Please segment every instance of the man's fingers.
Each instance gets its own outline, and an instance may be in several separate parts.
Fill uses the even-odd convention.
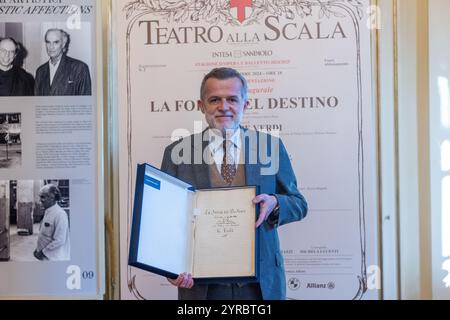
[[[178,287],[181,283],[182,282],[182,278],[180,274],[176,279],[172,279],[168,278],[167,279],[171,284]]]
[[[182,282],[180,285],[181,288],[186,288],[188,286],[189,278],[187,275],[184,275]]]
[[[267,196],[263,194],[261,195],[259,195],[253,199],[253,203],[256,204],[258,204],[264,201],[265,201]]]
[[[179,287],[180,286],[181,286],[185,278],[185,274],[181,274],[175,279],[169,279],[168,277],[168,281],[175,286]]]
[[[260,204],[260,211],[258,219],[256,223],[256,228],[258,228],[261,224],[265,223],[264,222],[272,212],[276,206],[277,204],[277,198],[273,196],[270,196],[266,194],[262,194],[254,198],[253,201],[254,204]]]
[[[267,214],[266,211],[267,211],[266,206],[266,202],[268,198],[268,196],[264,194],[261,194],[254,198],[253,201],[254,204],[260,204],[260,212],[257,220],[255,225],[257,229],[265,220],[265,218]]]
[[[188,274],[187,280],[185,288],[190,289],[194,286],[194,281],[191,274]]]
[[[187,288],[189,289],[193,287],[194,283],[193,279],[191,274],[184,274],[183,280],[181,284],[180,285],[181,288]]]
[[[266,217],[265,210],[264,208],[261,208],[259,216],[257,221],[256,222],[256,228],[258,228],[265,220],[265,215]]]
[[[186,288],[191,289],[194,285],[194,281],[191,274],[190,274],[182,273],[184,274],[180,274],[177,279],[173,279],[167,278],[167,280],[173,285],[182,288]]]

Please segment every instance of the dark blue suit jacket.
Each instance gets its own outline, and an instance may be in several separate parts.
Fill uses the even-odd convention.
[[[307,213],[307,203],[298,190],[296,178],[291,165],[288,154],[281,140],[260,132],[252,131],[243,129],[243,135],[253,137],[244,140],[246,185],[260,185],[260,192],[264,194],[271,194],[277,197],[279,205],[278,215],[271,214],[260,228],[260,282],[263,298],[267,300],[278,300],[286,298],[286,283],[283,256],[280,250],[279,239],[277,231],[278,226],[303,219]],[[164,153],[161,170],[171,175],[175,176],[199,189],[211,188],[208,165],[203,162],[196,164],[192,161],[199,159],[208,145],[208,141],[202,141],[203,134],[194,135],[174,143],[167,147]],[[269,168],[272,163],[267,162],[260,150],[269,151],[274,144],[278,144],[278,156],[271,157],[279,161],[279,170],[271,174],[262,174],[261,169]],[[179,298],[184,299],[205,299],[207,294],[207,286],[198,285],[191,289],[179,289]],[[184,163],[178,164],[173,162],[171,156],[173,151],[178,154],[181,144],[185,146],[190,146],[190,155],[185,155],[182,151],[179,155],[184,159],[188,156],[194,164]]]

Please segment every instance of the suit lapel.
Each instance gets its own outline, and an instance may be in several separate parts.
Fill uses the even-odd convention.
[[[191,142],[192,150],[191,148],[192,154],[192,159],[195,160],[195,153],[199,154],[201,152],[202,159],[201,164],[195,164],[193,167],[193,174],[197,183],[196,182],[197,189],[207,189],[211,188],[209,165],[203,161],[203,155],[206,155],[205,149],[208,148],[209,141],[204,141],[203,138],[206,130],[201,133],[201,144],[196,142],[195,137]],[[201,145],[201,151],[199,149]]]
[[[56,95],[59,93],[55,91],[57,90],[57,89],[65,86],[64,80],[65,66],[66,66],[65,59],[65,55],[63,55],[60,62],[59,66],[55,74],[50,90],[52,95]]]
[[[251,139],[245,139],[242,144],[244,148],[245,158],[245,167],[246,181],[246,185],[253,186],[260,186],[260,178],[261,166],[258,160],[259,157],[258,152],[258,141],[251,141],[254,142],[250,144]],[[249,163],[254,161],[250,161],[251,159],[255,160],[256,158],[256,163]],[[242,129],[244,133],[247,132],[247,129]],[[251,157],[249,154],[256,155],[256,157]]]
[[[43,74],[42,78],[40,77],[38,82],[40,83],[41,92],[38,93],[44,95],[49,95],[50,93],[50,62],[47,62],[46,66],[43,69]]]

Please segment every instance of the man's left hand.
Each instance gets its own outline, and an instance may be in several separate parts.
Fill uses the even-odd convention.
[[[260,204],[260,211],[258,219],[256,223],[256,228],[257,228],[266,220],[276,207],[278,203],[277,197],[265,194],[262,194],[253,199],[253,203],[256,204]]]

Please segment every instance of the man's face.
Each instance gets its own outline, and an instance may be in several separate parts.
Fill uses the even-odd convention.
[[[5,39],[0,42],[0,65],[3,69],[7,69],[10,68],[13,62],[16,55],[16,47],[13,41],[12,41],[8,39]]]
[[[61,32],[56,30],[54,31],[49,31],[45,39],[47,52],[49,56],[52,60],[57,60],[62,56],[65,43],[64,38]]]
[[[54,197],[55,196],[46,189],[43,189],[39,194],[40,201],[45,210],[51,207],[56,203]]]
[[[204,114],[207,122],[210,128],[214,128],[220,130],[224,135],[227,130],[233,130],[239,128],[240,123],[245,109],[247,108],[249,103],[248,100],[244,100],[241,94],[242,84],[239,78],[231,78],[222,80],[213,78],[207,80],[205,87],[205,93],[203,98],[198,102],[199,106]]]

